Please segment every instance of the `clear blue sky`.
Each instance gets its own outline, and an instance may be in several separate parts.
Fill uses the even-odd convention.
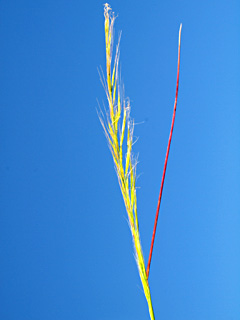
[[[0,320],[141,320],[150,319],[134,259],[131,236],[111,156],[96,113],[97,103],[106,101],[97,70],[100,65],[105,69],[103,1],[1,0],[0,5],[0,200]],[[115,38],[122,29],[121,52],[121,71],[126,93],[132,104],[132,115],[138,124],[134,132],[139,139],[134,146],[135,153],[139,153],[138,178],[138,206],[140,230],[145,259],[148,255],[174,101],[177,60],[178,25],[183,22],[179,99],[173,138],[149,280],[157,320],[240,320],[240,87],[240,1],[220,1],[125,1],[115,0],[110,3],[117,16]]]

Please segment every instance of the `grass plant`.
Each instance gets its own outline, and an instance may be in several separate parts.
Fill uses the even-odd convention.
[[[114,59],[113,56],[113,40],[114,24],[116,17],[108,4],[104,4],[104,14],[105,20],[104,24],[105,30],[106,64],[106,78],[102,70],[100,73],[100,78],[106,92],[108,107],[104,113],[100,108],[99,115],[100,121],[103,127],[108,143],[113,159],[121,191],[128,216],[128,220],[133,240],[136,261],[143,289],[148,305],[149,313],[151,320],[155,320],[148,278],[149,271],[151,260],[152,250],[156,229],[156,224],[158,217],[159,207],[156,216],[148,266],[146,270],[140,238],[137,208],[136,179],[136,173],[137,159],[133,152],[133,143],[134,121],[130,116],[130,112],[131,108],[129,100],[124,98],[124,90],[120,80],[119,63],[120,50],[119,52],[120,36],[116,47]],[[180,42],[181,28],[180,26],[179,37],[179,52],[178,67],[177,86],[174,110],[174,114],[166,159],[168,158],[175,116],[177,101],[178,84],[179,74],[180,50]],[[165,160],[164,171],[164,176],[162,181],[160,194],[162,195],[162,191],[166,168],[167,160]],[[160,207],[161,196],[160,195],[159,206]]]

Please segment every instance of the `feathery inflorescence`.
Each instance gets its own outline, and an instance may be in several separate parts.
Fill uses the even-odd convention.
[[[113,66],[112,67],[113,41],[113,30],[115,19],[116,18],[109,5],[105,3],[104,8],[105,28],[106,62],[106,78],[101,73],[101,80],[107,95],[108,109],[105,116],[101,110],[99,117],[105,133],[112,155],[119,183],[126,209],[130,228],[132,235],[135,251],[136,260],[145,296],[148,304],[149,312],[151,319],[155,319],[152,304],[150,290],[148,282],[140,239],[138,222],[137,209],[136,182],[136,170],[137,160],[132,151],[133,143],[134,122],[130,115],[130,104],[129,100],[125,100],[123,94],[123,87],[120,82],[119,65],[119,48],[120,36],[116,49]]]

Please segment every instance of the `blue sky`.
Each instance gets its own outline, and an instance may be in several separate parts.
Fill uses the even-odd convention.
[[[96,112],[97,101],[106,103],[105,94],[100,82],[97,67],[105,68],[103,14],[103,3],[99,1],[24,1],[2,0],[0,4],[0,37],[1,41],[0,62],[0,153],[0,284],[0,318],[8,320],[44,319],[71,320],[112,320],[149,319],[147,307],[134,259],[131,236],[111,156]],[[138,206],[140,230],[145,260],[148,256],[174,100],[177,62],[178,25],[183,22],[179,98],[175,125],[149,279],[156,319],[183,320],[240,320],[240,314],[240,181],[240,93],[239,89],[240,59],[240,1],[115,1],[109,3],[117,15],[115,35],[122,30],[121,49],[121,72],[126,96],[130,98],[133,117],[138,124],[134,134],[139,138],[133,149],[139,155],[138,174]]]

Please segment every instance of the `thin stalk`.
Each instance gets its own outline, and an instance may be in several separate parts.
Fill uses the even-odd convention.
[[[180,60],[181,37],[182,24],[180,26],[179,32],[178,53],[178,61],[177,74],[176,89],[175,100],[172,119],[171,127],[170,132],[165,160],[162,178],[159,196],[154,225],[152,237],[150,250],[147,268],[146,274],[148,279],[149,273],[151,262],[154,243],[157,225],[160,207],[161,202],[164,183],[169,154],[172,137],[173,130],[174,126],[176,111],[178,95],[179,80]]]

